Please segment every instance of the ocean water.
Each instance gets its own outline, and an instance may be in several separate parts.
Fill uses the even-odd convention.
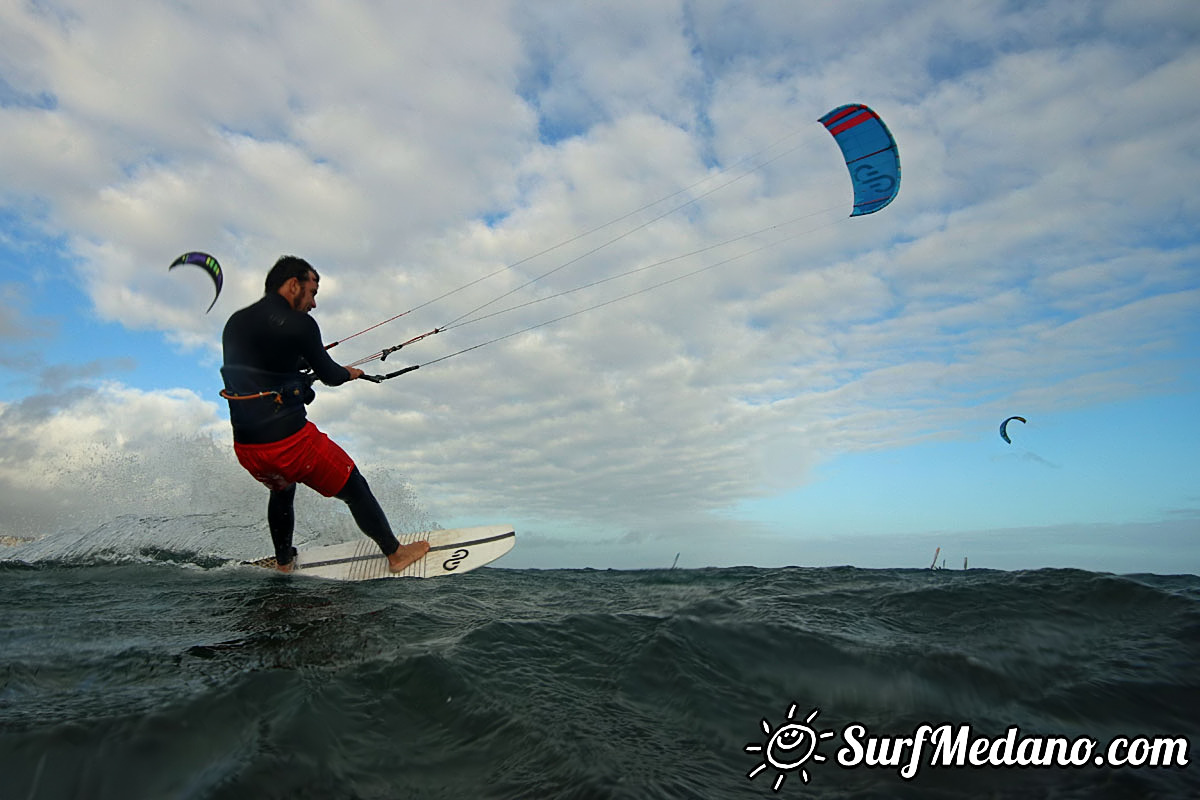
[[[1156,798],[1200,797],[1200,583],[1196,576],[1110,575],[1079,571],[899,570],[816,568],[613,571],[485,569],[452,578],[341,583],[284,576],[211,554],[246,536],[214,514],[174,518],[121,517],[77,534],[0,546],[0,799],[15,798]],[[1092,748],[1083,766],[935,763],[928,744],[908,777],[886,748],[926,725],[946,731],[944,758],[952,758],[949,735],[963,730],[1002,760],[1008,729],[1028,757],[1041,736]],[[1147,762],[1158,739],[1172,741],[1174,766],[1097,766],[1093,759],[1122,737],[1137,743],[1118,752]],[[863,758],[847,767],[838,754],[854,755],[848,737],[862,743]]]

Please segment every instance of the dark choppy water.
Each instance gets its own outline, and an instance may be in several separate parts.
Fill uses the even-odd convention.
[[[892,767],[841,768],[836,757],[851,722],[892,737],[911,736],[920,723],[968,725],[979,735],[1000,739],[1012,724],[1024,735],[1088,736],[1106,745],[1115,736],[1187,737],[1189,762],[1200,756],[1200,577],[1116,576],[1066,570],[1024,572],[750,568],[661,571],[550,571],[486,569],[454,578],[348,584],[291,578],[185,553],[142,549],[132,557],[92,552],[23,560],[14,546],[0,560],[0,798],[977,798],[1200,797],[1200,763],[1184,768],[924,767],[908,782]],[[746,775],[765,757],[744,749],[783,727],[794,703],[793,725],[820,709],[808,728],[834,731],[801,766]]]

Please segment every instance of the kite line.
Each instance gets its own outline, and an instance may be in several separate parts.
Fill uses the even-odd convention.
[[[350,363],[356,367],[375,361],[385,362],[389,355],[434,335],[627,277],[771,232],[826,213],[825,209],[646,265],[539,298],[481,315],[482,311],[524,289],[737,182],[801,148],[802,144],[793,146],[757,164],[746,166],[798,134],[799,128],[762,149],[717,172],[675,192],[480,277],[326,346],[332,348],[515,268],[613,226],[647,210],[692,191],[713,180],[740,170],[730,178],[616,235],[439,326]],[[894,139],[879,115],[864,105],[854,104],[837,107],[819,119],[836,141],[843,154],[855,193],[852,217],[872,214],[890,204],[899,191],[900,173],[898,150]],[[750,256],[833,224],[829,222],[773,241],[614,298],[549,319],[427,361],[381,375],[364,375],[364,379],[380,382],[585,313],[617,303]]]

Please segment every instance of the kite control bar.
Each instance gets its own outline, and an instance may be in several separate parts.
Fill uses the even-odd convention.
[[[401,375],[419,369],[420,365],[414,365],[383,375],[372,375],[364,374],[359,377],[363,380],[366,380],[375,383],[380,383],[384,381]]]

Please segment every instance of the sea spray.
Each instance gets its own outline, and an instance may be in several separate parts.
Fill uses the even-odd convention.
[[[272,551],[266,523],[267,490],[240,468],[228,443],[201,434],[171,437],[152,446],[134,446],[127,442],[91,443],[72,458],[55,465],[54,488],[36,487],[22,507],[0,510],[0,559],[117,562],[140,559],[185,561],[254,558]],[[344,504],[301,487],[296,496],[296,544],[335,544],[361,535]],[[418,503],[410,486],[394,470],[362,468],[397,534],[438,527]]]

